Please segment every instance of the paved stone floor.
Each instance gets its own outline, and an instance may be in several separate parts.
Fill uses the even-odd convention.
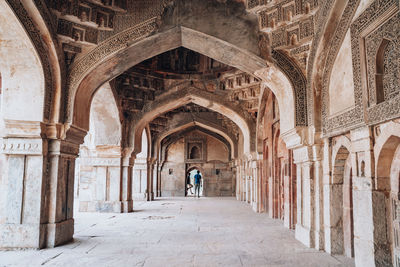
[[[143,202],[135,202],[136,212],[128,214],[108,214],[80,213],[76,214],[76,224],[75,239],[72,243],[52,249],[20,251],[0,251],[0,266],[114,266],[275,266],[353,266],[353,260],[342,257],[333,257],[325,253],[306,248],[299,242],[295,240],[293,232],[283,227],[281,221],[269,219],[266,214],[255,214],[248,205],[230,198],[178,198],[170,199],[166,198],[149,203]]]

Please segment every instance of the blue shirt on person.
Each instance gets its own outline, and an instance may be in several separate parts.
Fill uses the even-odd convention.
[[[200,174],[196,174],[194,175],[195,183],[196,184],[200,184],[201,178],[202,178]]]

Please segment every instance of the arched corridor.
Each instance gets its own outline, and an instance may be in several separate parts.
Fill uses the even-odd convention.
[[[344,256],[331,256],[306,247],[296,240],[292,232],[282,227],[279,222],[268,218],[262,214],[255,214],[242,203],[230,198],[188,198],[163,198],[154,202],[135,202],[134,207],[135,213],[125,214],[84,213],[77,215],[75,237],[72,243],[57,248],[38,251],[14,252],[0,252],[0,262],[6,266],[61,266],[65,265],[84,266],[128,266],[268,266],[302,266],[306,267],[333,266],[353,266],[352,262]]]
[[[172,265],[244,265],[322,266],[400,267],[400,65],[399,0],[324,1],[298,0],[3,0],[0,6],[0,266],[33,262],[39,265],[63,264],[79,258],[84,264],[111,265],[127,262],[140,265],[158,266],[170,261]],[[199,256],[189,241],[199,242]],[[16,249],[40,249],[34,252],[8,251]]]

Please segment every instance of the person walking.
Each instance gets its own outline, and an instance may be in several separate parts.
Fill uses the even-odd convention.
[[[196,195],[196,191],[197,193],[198,198],[200,198],[200,188],[202,176],[200,175],[200,171],[197,171],[197,175],[196,173],[194,177],[195,181],[195,197]]]
[[[186,179],[187,185],[187,190],[186,195],[188,195],[190,189],[190,193],[193,194],[192,189],[193,185],[191,184],[191,180],[190,173],[188,173],[187,176],[187,181]]]

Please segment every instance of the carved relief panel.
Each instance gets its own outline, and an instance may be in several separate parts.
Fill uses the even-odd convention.
[[[397,96],[400,90],[400,34],[398,30],[400,27],[400,14],[397,14],[374,31],[365,38],[366,48],[367,66],[368,88],[369,106],[375,105],[393,98]]]
[[[206,139],[201,137],[190,137],[185,139],[185,162],[187,163],[200,162],[205,162],[207,159],[207,152],[206,148],[207,144]]]

